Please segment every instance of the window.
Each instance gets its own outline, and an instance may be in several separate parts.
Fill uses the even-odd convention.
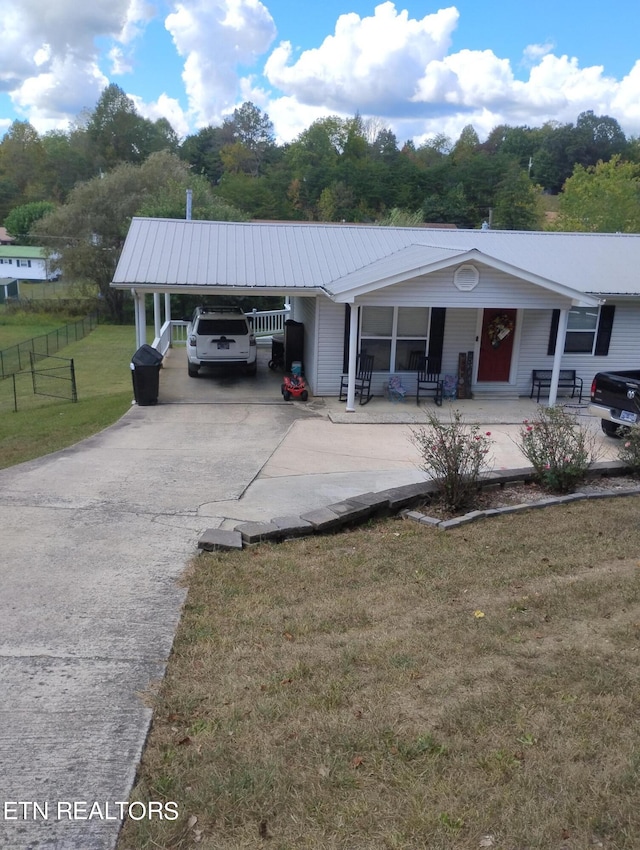
[[[593,353],[594,343],[598,324],[599,308],[574,308],[569,311],[564,353]]]
[[[13,261],[11,260],[13,259],[4,258],[0,258],[0,264],[6,264],[11,265]]]
[[[29,260],[24,260],[18,259],[17,262],[17,266],[20,267],[31,267],[31,261]]]
[[[599,307],[575,308],[569,310],[564,353],[580,353],[598,356],[608,356],[615,315],[615,305],[605,304]],[[547,354],[554,356],[560,311],[554,309],[552,316]]]
[[[374,371],[408,371],[410,355],[414,350],[426,355],[429,323],[429,307],[389,307],[363,306],[361,316],[360,349],[374,356]]]

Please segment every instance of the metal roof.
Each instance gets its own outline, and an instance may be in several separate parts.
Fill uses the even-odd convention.
[[[46,252],[42,247],[26,246],[0,245],[0,257],[5,258],[12,258],[43,259],[46,257]]]
[[[342,300],[352,291],[383,285],[429,270],[468,260],[468,252],[476,252],[477,260],[510,271],[552,289],[602,295],[640,295],[640,235],[395,228],[341,224],[295,223],[240,223],[144,218],[133,218],[111,286],[121,288],[180,290],[247,288],[268,290],[323,291]]]

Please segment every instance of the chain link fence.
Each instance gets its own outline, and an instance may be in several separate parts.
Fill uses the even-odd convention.
[[[58,351],[71,343],[82,339],[96,327],[98,322],[98,316],[96,312],[48,333],[28,340],[0,351],[0,378],[5,379],[23,371],[32,368],[30,358],[33,354],[39,359],[55,355]]]
[[[52,356],[40,360],[36,354],[30,353],[30,369],[15,373],[0,382],[0,413],[38,408],[46,404],[45,398],[78,402],[74,360]]]

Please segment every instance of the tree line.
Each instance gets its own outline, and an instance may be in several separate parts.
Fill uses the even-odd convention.
[[[640,140],[626,137],[615,118],[583,112],[573,125],[548,122],[541,127],[498,125],[482,143],[472,125],[464,128],[456,141],[439,134],[418,145],[408,141],[399,143],[394,133],[379,119],[330,116],[316,120],[291,143],[278,144],[268,115],[247,101],[217,126],[204,127],[181,141],[167,120],[149,121],[138,114],[134,104],[116,84],[106,87],[94,109],[81,115],[69,130],[40,134],[27,122],[15,121],[0,143],[0,220],[17,239],[44,245],[57,254],[63,273],[98,287],[114,319],[122,316],[122,295],[108,287],[133,214],[184,218],[187,188],[193,191],[193,218],[228,220],[270,219],[411,225],[444,223],[474,229],[486,221],[494,228],[525,230],[545,228],[640,232]],[[555,206],[555,217],[547,214]]]
[[[27,122],[15,121],[0,143],[0,222],[18,207],[31,203],[64,204],[76,184],[104,175],[123,164],[141,166],[153,152],[170,152],[189,166],[192,174],[206,178],[216,196],[250,218],[321,221],[374,222],[388,217],[394,208],[409,211],[422,221],[476,228],[490,217],[493,228],[532,229],[542,226],[540,195],[558,195],[578,165],[589,170],[616,157],[625,162],[640,164],[640,141],[636,138],[627,138],[615,119],[586,111],[574,123],[547,122],[541,127],[499,125],[482,143],[472,125],[465,127],[456,141],[439,134],[416,146],[411,140],[400,143],[393,132],[378,119],[327,117],[315,121],[291,143],[277,145],[270,117],[252,103],[245,103],[218,126],[207,126],[181,140],[165,118],[153,122],[139,115],[132,100],[114,83],[105,89],[94,109],[83,113],[69,130],[40,134]]]

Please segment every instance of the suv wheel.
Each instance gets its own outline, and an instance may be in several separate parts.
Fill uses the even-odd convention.
[[[188,364],[188,376],[194,378],[199,376],[199,367],[193,366],[190,364]]]

